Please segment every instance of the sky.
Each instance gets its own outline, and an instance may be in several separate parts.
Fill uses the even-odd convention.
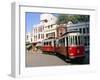
[[[39,24],[40,22],[40,16],[42,13],[29,12],[27,12],[26,11],[25,18],[26,23],[25,21],[26,25],[26,32],[32,32],[32,30],[33,26]],[[56,16],[59,14],[52,14]]]
[[[26,12],[25,17],[26,17],[25,21],[26,20],[25,24],[26,22],[26,32],[32,32],[32,30],[33,26],[40,23],[40,14],[42,13],[36,13],[30,12]]]

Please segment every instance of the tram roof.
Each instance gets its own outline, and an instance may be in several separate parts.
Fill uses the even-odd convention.
[[[65,33],[61,36],[64,36],[70,33],[79,33],[79,31],[70,31]]]
[[[45,39],[42,41],[47,41],[56,40],[58,38],[47,38],[49,39]]]

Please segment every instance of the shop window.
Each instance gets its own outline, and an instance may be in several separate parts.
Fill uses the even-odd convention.
[[[53,26],[54,25],[51,25],[51,29]]]
[[[28,36],[27,34],[27,38],[28,40]]]
[[[32,39],[31,37],[31,41],[32,43]]]

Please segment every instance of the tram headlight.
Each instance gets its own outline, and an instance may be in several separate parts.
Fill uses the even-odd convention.
[[[74,54],[75,53],[70,53],[70,56],[73,56]]]
[[[77,49],[77,53],[80,53],[79,49],[78,51]]]
[[[71,47],[70,50],[72,49]]]

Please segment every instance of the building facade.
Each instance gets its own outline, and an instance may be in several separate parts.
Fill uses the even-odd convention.
[[[39,25],[35,25],[34,24],[32,33],[33,41],[31,42],[36,43],[41,42],[44,38],[44,26],[41,24],[37,24]]]
[[[61,24],[57,26],[57,38],[59,38],[64,34],[67,32],[67,25],[65,24]]]
[[[32,35],[29,31],[27,34],[26,32],[26,43],[32,43]]]
[[[35,43],[42,42],[43,39],[46,39],[50,37],[57,37],[56,31],[57,23],[56,25],[57,18],[51,14],[41,14],[40,17],[40,23],[36,25],[33,26],[32,35],[32,42]]]
[[[56,30],[57,26],[56,21],[57,21],[57,17],[51,14],[41,14],[40,18],[41,22],[44,26],[44,39],[52,38],[56,38],[57,36],[57,31]]]

